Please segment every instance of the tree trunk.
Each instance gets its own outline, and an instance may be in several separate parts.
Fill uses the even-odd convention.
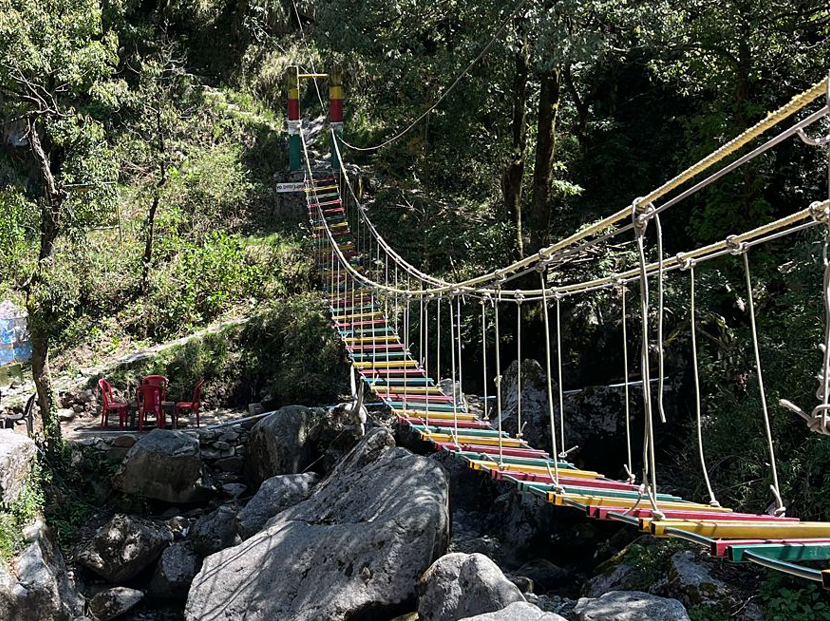
[[[150,267],[152,262],[152,258],[154,241],[154,224],[157,210],[160,200],[160,188],[158,185],[155,189],[154,194],[147,218],[145,246],[143,260],[141,284],[142,282],[142,290],[146,290],[148,285]]]
[[[515,72],[513,82],[513,107],[511,127],[512,131],[512,144],[510,161],[502,177],[502,186],[505,216],[513,222],[516,230],[516,239],[519,258],[523,256],[522,207],[522,184],[525,166],[525,153],[527,140],[526,113],[528,66],[527,36],[523,33],[521,49],[515,55]]]
[[[528,252],[533,253],[545,246],[549,237],[549,233],[552,203],[552,190],[556,143],[556,123],[560,99],[560,70],[556,69],[542,75],[538,117],[537,146],[534,167],[532,204],[528,220],[530,227],[530,240]]]
[[[45,188],[45,200],[41,207],[40,242],[39,260],[27,290],[27,311],[29,315],[30,333],[32,341],[32,361],[33,377],[37,390],[39,407],[43,425],[43,431],[49,447],[61,439],[61,431],[51,381],[49,358],[49,327],[51,323],[50,310],[44,306],[42,286],[48,287],[47,277],[48,271],[51,267],[60,225],[60,217],[65,195],[59,189],[53,173],[53,162],[42,146],[36,126],[32,122],[30,126],[29,137],[31,148],[37,162]]]

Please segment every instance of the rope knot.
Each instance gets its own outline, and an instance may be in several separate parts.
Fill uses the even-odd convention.
[[[517,291],[515,294],[514,298],[517,304],[517,305],[521,305],[525,298],[525,297],[521,291]]]
[[[830,221],[830,201],[815,201],[809,205],[809,213],[813,220],[823,224],[828,224]]]
[[[540,258],[540,262],[537,262],[535,266],[536,271],[541,274],[545,273],[548,267],[546,263],[541,259]]]
[[[694,258],[687,256],[684,252],[680,252],[676,254],[676,259],[680,265],[680,269],[683,271],[687,271],[696,265],[696,262]]]
[[[748,249],[748,246],[746,242],[737,242],[737,235],[731,235],[726,238],[725,242],[727,247],[732,255],[738,256],[745,253]]]
[[[655,207],[650,203],[643,205],[643,201],[645,197],[637,197],[632,203],[632,220],[635,230],[640,234],[644,233],[649,220],[655,215]]]
[[[552,295],[553,299],[557,301],[561,301],[564,297],[564,294],[559,289],[555,289],[554,291],[553,289]]]

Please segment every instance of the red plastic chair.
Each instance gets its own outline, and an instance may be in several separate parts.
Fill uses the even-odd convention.
[[[101,427],[105,429],[108,425],[110,412],[115,411],[119,414],[119,428],[123,429],[129,412],[129,405],[126,403],[114,401],[111,384],[107,380],[102,378],[98,381],[98,385],[101,392],[102,400]]]
[[[143,426],[146,420],[147,413],[155,413],[158,429],[165,429],[165,416],[162,408],[161,391],[159,386],[148,384],[143,384],[138,387],[137,394],[138,413],[139,423],[139,432],[143,431]]]
[[[145,385],[158,386],[161,392],[161,400],[162,402],[166,401],[169,381],[166,376],[154,374],[155,375],[149,375],[143,378],[141,383]]]
[[[174,417],[173,424],[174,428],[178,428],[178,418],[180,413],[184,410],[188,410],[191,415],[195,415],[197,428],[200,426],[200,405],[201,393],[204,382],[203,379],[196,384],[191,402],[177,402],[174,409]]]

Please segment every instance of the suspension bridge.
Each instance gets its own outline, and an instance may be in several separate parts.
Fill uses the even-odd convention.
[[[342,159],[342,88],[338,79],[332,86],[332,111],[330,164],[315,162],[301,128],[298,102],[288,107],[293,162],[300,159],[322,293],[353,366],[371,391],[393,411],[399,421],[438,450],[447,451],[474,469],[536,495],[557,506],[580,510],[590,519],[617,521],[660,538],[678,538],[706,547],[712,555],[736,562],[749,562],[822,584],[830,591],[830,522],[809,522],[788,516],[780,491],[774,441],[764,386],[752,288],[750,256],[753,247],[817,226],[826,227],[830,240],[830,201],[819,199],[781,219],[674,256],[664,256],[659,215],[787,139],[799,139],[810,146],[827,146],[830,137],[813,138],[805,130],[830,116],[830,89],[826,78],[666,183],[607,217],[527,257],[496,270],[458,282],[449,282],[424,273],[404,259],[382,236],[359,199]],[[730,255],[743,264],[755,363],[770,471],[772,505],[768,514],[751,514],[721,506],[709,481],[702,420],[695,317],[695,269],[700,263]],[[627,480],[616,480],[569,463],[562,392],[562,343],[561,300],[602,290],[616,292],[621,298],[626,387],[625,421],[627,453],[624,457]],[[516,305],[517,360],[521,361],[522,308],[539,305],[548,337],[545,345],[551,452],[530,446],[522,437],[521,363],[517,380],[517,436],[502,430],[502,366],[498,347],[489,368],[496,378],[493,423],[470,409],[461,396],[462,316],[480,313],[483,338],[491,317],[498,343],[502,307]],[[688,273],[690,290],[690,325],[699,461],[709,498],[697,502],[659,491],[655,439],[655,418],[663,418],[663,328],[665,275],[676,270]],[[628,408],[628,362],[625,303],[628,289],[637,287],[642,339],[639,356],[643,387],[652,386],[651,350],[657,347],[656,400],[650,389],[643,389],[642,461],[637,469]],[[579,282],[555,282],[552,272],[588,250],[624,233],[633,235],[637,250],[636,265],[627,270]],[[818,403],[810,413],[785,400],[779,404],[805,419],[805,431],[830,436],[830,263],[825,251],[824,295],[826,318],[823,374]],[[517,278],[537,274],[539,288],[525,289],[510,286]],[[326,74],[303,74],[296,68],[296,101],[301,77],[324,78]],[[447,376],[453,389],[442,391],[440,378]],[[441,338],[452,354],[442,361]],[[484,348],[483,373],[487,387],[488,362]],[[744,154],[740,151],[763,138],[762,142]],[[821,98],[827,100],[818,110],[810,111]],[[638,484],[635,469],[642,473]]]

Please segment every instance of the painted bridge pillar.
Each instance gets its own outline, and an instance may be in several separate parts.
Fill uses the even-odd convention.
[[[342,152],[343,116],[343,97],[342,74],[338,67],[333,67],[329,74],[329,123],[332,130],[331,143],[331,159],[332,169],[336,171],[340,170],[342,165],[337,153],[339,147]]]

